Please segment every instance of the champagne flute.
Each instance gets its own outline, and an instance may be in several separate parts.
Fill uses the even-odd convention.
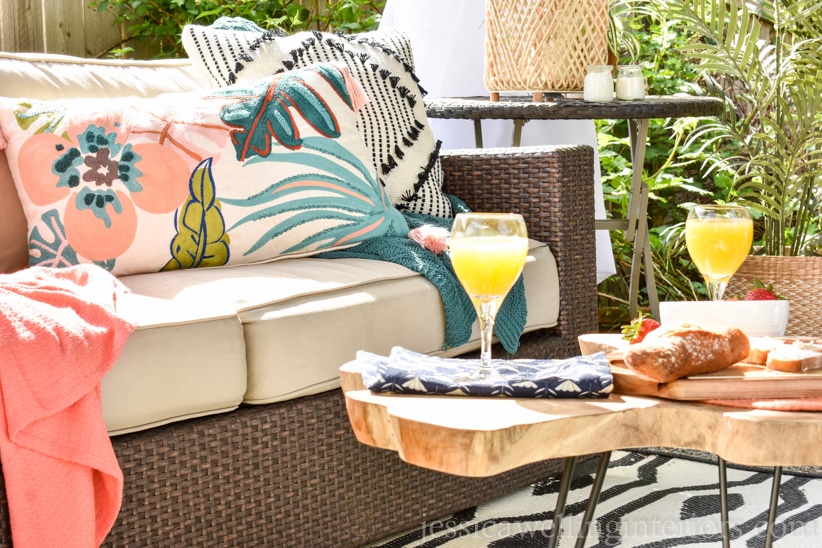
[[[504,299],[519,277],[523,269],[528,251],[527,232],[523,217],[517,214],[497,213],[458,213],[455,218],[449,241],[449,254],[456,274],[477,311],[481,332],[481,356],[479,370],[472,378],[485,379],[491,377],[491,344],[494,324],[497,312]]]
[[[748,209],[742,206],[728,205],[696,205],[689,211],[685,226],[686,246],[692,259],[706,282],[710,299],[716,301],[721,300],[728,282],[749,253],[753,239],[753,225]]]

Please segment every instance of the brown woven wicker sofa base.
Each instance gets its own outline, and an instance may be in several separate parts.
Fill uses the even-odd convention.
[[[300,399],[296,404],[273,404],[262,409],[248,408],[232,414],[168,429],[155,435],[126,436],[115,440],[116,451],[122,462],[135,464],[124,467],[126,496],[120,516],[108,538],[106,546],[200,546],[355,547],[492,498],[556,473],[560,467],[553,461],[523,468],[502,476],[475,480],[432,472],[406,464],[393,453],[361,445],[351,432],[340,390]]]
[[[491,499],[561,471],[558,462],[537,463],[493,478],[469,479],[424,470],[402,462],[395,453],[363,446],[353,436],[340,389],[271,405],[249,406],[229,413],[176,423],[111,439],[126,481],[121,510],[105,546],[335,547],[358,546]],[[597,329],[594,235],[593,154],[589,147],[542,147],[453,152],[441,156],[448,191],[462,198],[475,210],[524,211],[530,236],[549,244],[556,260],[560,287],[560,313],[557,327],[525,335],[517,357],[559,357],[577,353],[577,335]],[[0,546],[12,546],[6,492],[0,476]]]
[[[263,406],[249,406],[229,414],[177,423],[161,428],[113,438],[113,444],[124,473],[124,497],[120,514],[104,546],[141,546],[356,547],[502,495],[561,472],[561,461],[545,461],[490,478],[471,479],[434,472],[403,463],[394,453],[359,444],[351,430],[340,389],[291,401]],[[5,488],[0,483],[0,546],[12,546]]]

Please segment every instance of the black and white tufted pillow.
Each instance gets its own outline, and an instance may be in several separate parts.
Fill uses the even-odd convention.
[[[344,61],[371,99],[358,113],[357,125],[372,156],[375,168],[390,200],[398,209],[446,217],[452,214],[450,203],[442,192],[442,172],[438,157],[440,143],[436,141],[430,128],[423,103],[423,94],[414,71],[410,41],[403,32],[395,30],[346,35],[309,31],[286,35],[279,31],[265,31],[253,23],[241,18],[221,18],[210,26],[188,25],[183,28],[182,41],[189,58],[218,86],[227,86],[237,82],[248,82],[280,71],[301,68],[311,64],[330,61]]]

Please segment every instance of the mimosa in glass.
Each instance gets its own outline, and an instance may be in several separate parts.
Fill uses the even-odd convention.
[[[727,283],[742,263],[749,252],[753,241],[753,224],[747,208],[741,206],[719,205],[698,205],[691,209],[687,218],[685,232],[687,248],[691,257],[707,284],[709,295],[712,300],[721,300]]]
[[[502,302],[521,274],[528,252],[527,232],[522,216],[515,214],[493,213],[461,213],[456,216],[449,240],[449,255],[456,274],[477,311],[482,335],[480,365],[476,378],[486,379],[492,374],[491,359],[491,345],[495,318]]]

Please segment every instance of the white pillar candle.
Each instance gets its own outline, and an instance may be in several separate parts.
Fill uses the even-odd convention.
[[[614,81],[612,75],[612,67],[609,65],[588,65],[586,75],[584,81],[583,100],[589,102],[607,102],[614,100]]]
[[[622,100],[641,100],[645,98],[645,81],[640,65],[620,65],[616,85],[616,98]]]

